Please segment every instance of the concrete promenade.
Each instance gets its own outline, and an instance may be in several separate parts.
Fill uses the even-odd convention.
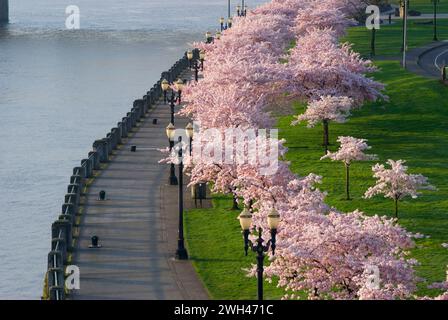
[[[170,121],[170,106],[159,103],[143,120],[138,128],[123,142],[123,146],[115,152],[107,166],[94,181],[88,191],[81,221],[80,233],[73,261],[80,268],[81,278],[80,289],[71,295],[71,299],[137,299],[160,300],[166,299],[181,300],[208,299],[208,295],[189,261],[177,261],[173,259],[177,243],[178,209],[177,186],[168,186],[169,165],[157,163],[164,156],[158,149],[167,147],[168,143],[165,130]],[[89,249],[90,239],[94,234],[100,238],[101,249]],[[188,120],[176,118],[176,128],[185,128]],[[106,201],[97,201],[100,190],[106,191]],[[184,79],[191,79],[190,71],[180,77]],[[137,145],[137,152],[130,152],[131,145]],[[185,197],[187,206],[190,198],[186,192]],[[158,119],[158,124],[153,124],[153,119]]]

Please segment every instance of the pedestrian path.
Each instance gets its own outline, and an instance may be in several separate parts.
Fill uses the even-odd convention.
[[[163,156],[158,149],[165,148],[168,144],[165,129],[170,121],[170,107],[160,102],[147,115],[132,135],[123,142],[123,146],[114,154],[108,165],[94,181],[87,193],[78,241],[73,263],[80,268],[81,278],[80,289],[72,295],[72,299],[144,299],[157,300],[208,299],[207,293],[189,261],[178,261],[173,259],[177,242],[178,210],[177,187],[168,185],[168,165],[158,163]],[[102,249],[89,249],[90,240],[93,235],[98,236]],[[180,128],[186,126],[188,120],[176,118],[176,126]],[[98,195],[101,190],[106,191],[106,201],[98,201]],[[191,79],[191,72],[186,72],[181,77]],[[133,145],[137,145],[137,152],[130,152]],[[158,123],[154,124],[152,119],[157,119]]]

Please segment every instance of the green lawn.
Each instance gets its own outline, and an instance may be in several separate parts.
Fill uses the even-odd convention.
[[[380,30],[376,31],[376,56],[401,56],[402,36],[402,26],[400,21],[391,25],[382,25]],[[433,25],[422,25],[423,20],[410,20],[408,26],[408,49],[410,49],[422,46],[433,40]],[[370,40],[371,32],[364,26],[358,26],[360,27],[349,28],[348,35],[343,41],[348,41],[354,44],[353,49],[365,56],[370,56]],[[438,34],[439,40],[448,40],[448,19],[442,19],[438,21]]]
[[[205,284],[212,298],[221,300],[236,299],[247,299],[252,300],[257,298],[257,291],[256,278],[248,278],[242,268],[247,268],[256,262],[254,253],[250,253],[246,258],[244,252],[244,243],[237,217],[241,211],[231,211],[232,201],[225,197],[215,196],[213,201],[214,209],[201,209],[189,210],[186,215],[185,222],[188,252],[198,273]],[[279,299],[283,294],[283,290],[277,288],[273,285],[266,283],[264,293],[266,299]]]
[[[336,139],[340,134],[368,139],[374,153],[378,154],[381,162],[391,159],[407,159],[411,173],[424,173],[439,190],[425,193],[420,199],[408,199],[400,204],[400,223],[410,231],[422,233],[430,237],[417,241],[417,247],[411,254],[421,262],[417,273],[430,283],[444,280],[446,267],[448,263],[448,251],[440,246],[448,240],[448,89],[435,80],[426,79],[403,71],[396,61],[375,61],[382,70],[374,74],[376,79],[386,84],[390,102],[370,104],[355,112],[347,124],[330,124],[331,150],[337,149]],[[194,265],[214,299],[256,299],[256,279],[245,277],[244,269],[255,263],[255,256],[244,257],[242,239],[238,222],[236,218],[239,212],[231,211],[231,201],[221,197],[215,197],[215,209],[189,211],[186,215],[187,243]],[[322,190],[328,191],[327,203],[343,211],[352,211],[358,208],[366,213],[393,216],[393,204],[391,200],[378,197],[368,200],[362,199],[363,192],[374,183],[371,171],[372,162],[354,164],[351,169],[351,192],[354,200],[344,201],[343,164],[318,159],[323,155],[321,126],[309,130],[305,125],[290,127],[291,116],[279,117],[278,125],[281,137],[286,138],[289,151],[287,157],[292,163],[292,170],[302,176],[312,172],[323,176]],[[358,27],[349,32],[351,42],[357,42],[355,49],[362,51],[368,42],[367,34]],[[266,298],[280,298],[283,292],[272,285],[266,284]],[[427,289],[422,285],[419,294],[432,294],[437,293]],[[417,45],[425,43],[424,36],[420,36],[412,44]],[[387,48],[385,41],[382,46],[383,51],[393,55],[393,50]],[[294,107],[299,113],[304,108],[298,104]],[[445,30],[448,37],[448,22]],[[389,43],[394,39],[391,33]],[[387,32],[386,27],[381,32]]]
[[[433,4],[431,0],[410,0],[409,10],[416,10],[422,13],[433,13]],[[439,4],[437,8],[438,12],[442,13],[448,13],[448,0],[440,0]],[[389,2],[393,4],[397,4],[400,2],[397,0],[393,0]]]
[[[348,123],[330,125],[330,133],[333,145],[330,149],[337,150],[336,136],[347,135],[368,139],[372,148],[371,152],[378,154],[382,163],[388,159],[407,159],[411,172],[422,173],[439,189],[434,192],[424,192],[423,198],[407,200],[400,204],[400,223],[410,231],[423,233],[431,238],[418,241],[418,247],[413,254],[422,264],[419,270],[421,276],[432,281],[443,281],[448,263],[448,252],[440,246],[444,242],[448,242],[448,142],[448,89],[434,80],[428,80],[403,71],[397,62],[383,61],[376,63],[383,70],[375,74],[375,78],[386,84],[390,102],[371,104],[356,112]],[[283,117],[279,122],[281,134],[288,142],[289,151],[287,157],[292,163],[292,170],[301,175],[313,172],[324,177],[321,188],[329,192],[327,203],[343,211],[352,211],[358,208],[369,214],[392,215],[393,205],[391,200],[379,197],[369,200],[362,199],[362,195],[373,183],[370,168],[373,163],[356,163],[351,167],[353,201],[343,201],[344,189],[344,169],[342,164],[328,160],[320,161],[319,157],[324,154],[321,145],[322,138],[321,127],[309,129],[304,126],[296,127],[289,126],[292,117]],[[303,108],[297,105],[299,111]]]

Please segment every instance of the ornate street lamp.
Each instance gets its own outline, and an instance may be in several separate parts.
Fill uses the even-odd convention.
[[[177,101],[180,106],[181,102],[182,91],[184,87],[184,83],[183,80],[179,79],[174,83],[174,86],[177,91],[177,96],[176,98],[176,93],[173,89],[171,92],[171,97],[169,98],[171,113],[171,119],[170,121],[173,125],[175,122],[174,116],[175,112],[175,105]],[[166,104],[168,99],[167,96],[168,91],[170,87],[170,84],[165,78],[162,82],[161,86],[163,91],[164,97],[164,103]]]
[[[206,55],[206,54],[205,50],[201,50],[199,54],[199,59],[201,63],[201,71],[205,70],[204,69],[204,63]]]
[[[207,31],[205,35],[207,45],[208,44],[213,43],[214,39],[212,36],[211,32]]]
[[[245,17],[247,14],[247,8],[248,8],[246,4],[245,6],[245,2],[246,1],[242,0],[242,4],[241,5],[237,5],[237,16],[241,17]]]
[[[195,81],[198,82],[199,73],[199,69],[201,69],[202,72],[204,69],[204,63],[206,54],[204,50],[201,50],[199,53],[200,66],[198,63],[198,61],[195,61],[192,63],[194,72],[195,72]]]
[[[167,126],[166,130],[166,134],[168,138],[169,142],[169,145],[170,155],[174,146],[174,140],[176,132],[176,129],[172,122]],[[178,185],[178,180],[175,174],[175,168],[174,163],[170,163],[170,174],[169,181],[170,185]]]
[[[219,21],[220,23],[221,32],[227,28],[224,27],[227,27],[223,24],[225,24],[225,18],[223,17],[221,17]]]
[[[184,81],[182,79],[178,79],[175,83],[175,87],[178,93],[178,104],[180,105],[182,101],[182,93],[184,86]]]
[[[164,104],[168,103],[167,102],[167,92],[170,86],[169,82],[165,79],[163,79],[161,85],[162,91],[163,89],[164,99]]]
[[[181,135],[178,140],[179,152],[178,150],[179,164],[179,196],[178,194],[179,202],[179,216],[178,239],[178,247],[176,251],[176,259],[183,260],[188,260],[188,254],[184,242],[184,237],[183,214],[183,191],[184,193],[183,186],[183,158],[182,139]]]
[[[192,123],[189,123],[186,127],[185,129],[187,137],[189,138],[189,151],[190,157],[192,154],[192,145],[194,133],[194,128]]]
[[[262,236],[262,228],[258,228],[258,238],[255,245],[249,238],[251,225],[252,225],[252,215],[246,207],[239,216],[240,225],[243,231],[244,241],[244,250],[247,257],[249,248],[254,252],[257,253],[257,271],[258,293],[258,300],[263,300],[263,281],[264,263],[265,253],[272,249],[272,253],[275,254],[276,242],[276,237],[278,226],[280,222],[280,216],[275,209],[268,215],[268,225],[270,229],[271,233],[271,238],[265,245]]]
[[[215,39],[220,40],[222,35],[222,33],[218,31],[217,31],[215,35]]]
[[[192,62],[194,55],[192,51],[190,50],[188,51],[187,52],[187,58],[189,62],[189,67],[191,71],[192,68]]]

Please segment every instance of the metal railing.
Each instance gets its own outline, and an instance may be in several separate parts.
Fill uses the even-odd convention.
[[[94,172],[101,169],[101,164],[109,162],[109,157],[112,153],[122,143],[122,139],[128,137],[132,130],[137,124],[156,103],[161,97],[163,93],[161,85],[163,78],[173,83],[189,66],[189,62],[186,54],[179,60],[167,71],[162,73],[161,78],[141,99],[134,101],[132,109],[122,119],[103,139],[97,140],[93,143],[92,150],[88,153],[88,157],[82,160],[80,166],[73,169],[73,171],[59,218],[52,225],[52,239],[51,250],[48,256],[48,264],[46,292],[49,300],[64,300],[66,296],[64,281],[65,275],[65,268],[68,264],[69,257],[68,253],[74,250],[73,245],[73,230],[75,226],[75,220],[79,212],[81,197],[86,186],[87,180],[94,177]],[[195,60],[199,58],[199,50],[195,49],[193,52]]]

